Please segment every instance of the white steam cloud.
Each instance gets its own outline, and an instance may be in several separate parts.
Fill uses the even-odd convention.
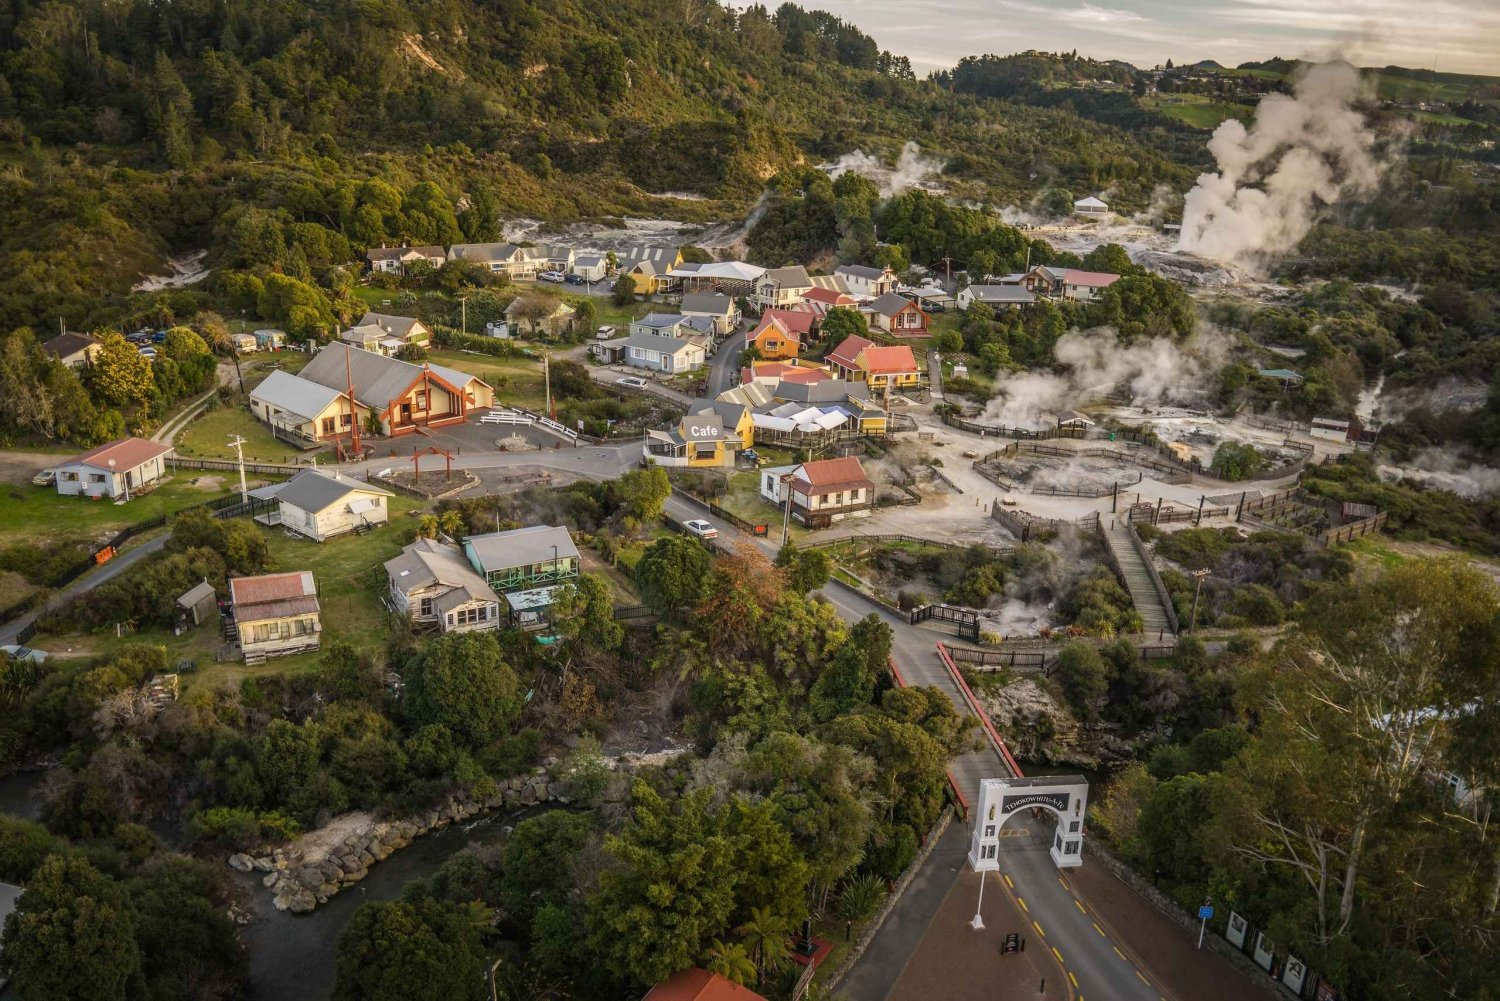
[[[1468,498],[1480,498],[1500,495],[1500,469],[1468,462],[1449,451],[1437,448],[1426,448],[1417,453],[1409,465],[1403,466],[1380,465],[1377,471],[1382,480],[1392,483],[1403,479],[1414,481],[1429,489],[1446,491]]]
[[[1155,403],[1196,391],[1203,383],[1206,374],[1218,369],[1227,355],[1231,342],[1216,333],[1203,333],[1187,346],[1165,337],[1122,345],[1112,328],[1097,328],[1085,331],[1072,330],[1060,337],[1054,349],[1061,372],[1027,371],[998,379],[995,394],[984,415],[1008,427],[1040,428],[1049,425],[1056,412],[1077,407],[1111,393],[1117,386],[1125,386],[1135,403]]]
[[[1357,69],[1345,62],[1334,62],[1313,66],[1296,82],[1293,96],[1274,94],[1261,99],[1251,130],[1233,118],[1219,125],[1208,144],[1220,171],[1200,175],[1196,187],[1185,196],[1182,233],[1177,249],[1259,270],[1273,257],[1293,250],[1309,232],[1321,207],[1374,190],[1384,167],[1373,154],[1375,138],[1363,115],[1351,106],[1365,91]]]
[[[876,183],[882,197],[890,197],[913,187],[918,187],[930,190],[939,190],[936,185],[928,183],[927,178],[942,171],[945,161],[925,155],[915,141],[909,141],[903,146],[894,168],[887,166],[880,157],[858,150],[844,155],[834,162],[823,167],[833,179],[851,171],[868,178]]]

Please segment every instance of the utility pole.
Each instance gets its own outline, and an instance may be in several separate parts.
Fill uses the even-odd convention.
[[[1196,613],[1203,580],[1212,572],[1208,569],[1200,569],[1189,572],[1195,580],[1194,596],[1190,618],[1189,635],[1194,634],[1196,625]]]
[[[780,484],[784,494],[783,501],[783,531],[781,544],[784,548],[788,543],[791,502],[791,489],[790,482],[793,474],[787,473],[780,476]]]
[[[247,490],[242,447],[246,440],[238,435],[233,435],[230,440],[230,445],[236,450],[241,499],[242,503],[248,502],[248,494]]]
[[[466,306],[468,296],[460,297],[461,309],[461,333],[467,336]]]
[[[547,415],[552,420],[556,419],[555,411],[553,408],[550,386],[550,352],[544,350],[544,369],[545,403]]]

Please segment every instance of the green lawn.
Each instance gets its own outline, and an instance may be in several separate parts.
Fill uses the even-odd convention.
[[[1235,118],[1248,122],[1253,116],[1253,109],[1247,105],[1218,102],[1204,95],[1188,94],[1171,94],[1145,100],[1147,106],[1193,127],[1208,130],[1214,129],[1226,119]]]
[[[302,453],[287,443],[275,438],[264,423],[254,418],[246,406],[238,403],[227,403],[202,413],[177,434],[174,443],[180,455],[192,457],[234,459],[236,452],[230,444],[231,436],[238,435],[244,439],[243,452],[245,461],[285,463],[295,462]]]
[[[546,402],[541,360],[523,357],[510,359],[446,349],[435,349],[428,352],[429,361],[477,376],[496,389],[496,403],[522,406],[532,409],[540,409]]]
[[[195,471],[182,470],[165,478],[155,490],[122,504],[59,495],[53,487],[17,486],[0,491],[0,545],[21,541],[46,541],[105,538],[131,524],[151,520],[221,496],[226,492],[224,484],[211,478],[202,486],[193,484],[202,475]]]

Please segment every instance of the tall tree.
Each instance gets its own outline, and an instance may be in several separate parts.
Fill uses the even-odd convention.
[[[487,996],[480,929],[489,923],[481,905],[453,903],[426,897],[414,899],[363,904],[339,938],[336,956],[337,978],[333,995],[336,1001],[478,1001]]]
[[[141,977],[141,953],[135,937],[135,917],[121,887],[83,859],[54,855],[44,861],[28,883],[0,937],[0,966],[19,995],[29,1001],[118,1001],[143,996],[145,985]]]
[[[462,744],[474,748],[489,744],[507,732],[520,711],[519,682],[513,669],[504,659],[494,633],[471,632],[445,635],[435,640],[407,663],[404,713],[415,725],[440,724],[448,728]]]

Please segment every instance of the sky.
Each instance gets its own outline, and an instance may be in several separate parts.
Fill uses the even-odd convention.
[[[800,0],[805,7],[826,10],[857,25],[886,49],[910,58],[918,75],[951,66],[965,55],[1013,53],[1030,49],[1078,52],[1089,57],[1123,59],[1141,67],[1213,59],[1227,66],[1274,56],[1320,60],[1340,56],[1362,67],[1393,65],[1500,76],[1500,3],[1495,0],[1210,0],[910,0]]]

